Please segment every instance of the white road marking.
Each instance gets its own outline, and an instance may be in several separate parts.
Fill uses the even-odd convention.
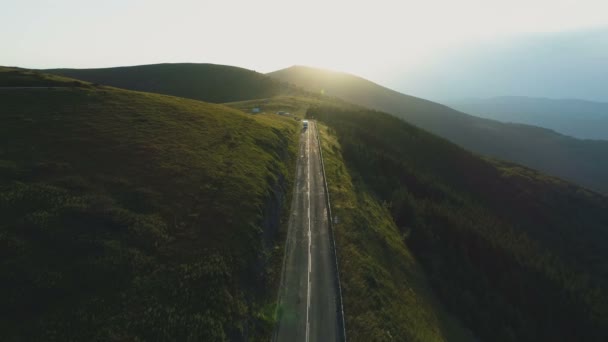
[[[310,130],[308,130],[307,135],[307,189],[308,211],[308,270],[307,293],[307,299],[306,322],[306,342],[310,341],[309,340],[309,318],[310,300],[311,286],[310,279],[310,275],[312,270],[311,255],[311,230],[310,201]]]

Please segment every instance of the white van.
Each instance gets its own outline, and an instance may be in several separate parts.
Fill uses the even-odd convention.
[[[308,120],[304,120],[302,121],[303,123],[303,128],[306,129],[308,128]]]

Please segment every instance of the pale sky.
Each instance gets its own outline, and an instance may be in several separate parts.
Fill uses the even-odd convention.
[[[393,1],[385,0],[363,1],[300,0],[196,1],[111,0],[95,1],[73,0],[4,0],[0,9],[0,64],[32,68],[71,67],[102,67],[170,62],[191,62],[229,64],[266,72],[297,64],[315,66],[354,73],[380,82],[394,71],[415,68],[446,49],[478,40],[495,39],[525,33],[567,31],[608,25],[608,0],[523,0]]]

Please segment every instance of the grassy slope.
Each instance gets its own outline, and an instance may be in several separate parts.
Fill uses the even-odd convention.
[[[279,96],[267,99],[262,99],[225,103],[227,106],[247,112],[250,112],[251,108],[255,107],[259,107],[263,113],[275,113],[279,111],[285,111],[290,113],[297,118],[304,118],[309,107],[325,104],[332,104],[340,106],[344,108],[362,108],[337,99],[332,99],[315,96],[308,96],[311,94],[305,94],[305,96]]]
[[[270,78],[262,74],[246,69],[230,66],[210,64],[196,64],[184,63],[182,64],[160,64],[124,67],[93,69],[59,69],[45,70],[47,72],[92,82],[126,89],[171,95],[215,103],[220,103],[272,97],[281,94],[298,94],[302,92],[292,86]]]
[[[549,130],[527,125],[502,123],[465,114],[442,105],[396,92],[355,76],[305,67],[292,67],[268,74],[277,79],[295,84],[317,93],[321,91],[326,95],[335,96],[359,105],[388,112],[424,129],[450,140],[468,149],[482,154],[516,162],[608,194],[608,159],[603,157],[608,154],[608,142],[580,140],[561,135]]]
[[[291,190],[292,168],[297,142],[297,126],[294,121],[275,116],[250,116],[224,106],[165,96],[91,86],[77,88],[0,91],[0,214],[3,218],[0,224],[0,282],[3,294],[0,305],[0,328],[2,339],[89,340],[184,340],[188,339],[221,340],[246,336],[253,340],[266,339],[272,330],[273,302],[276,298],[276,266],[280,263],[282,239],[279,224],[286,194]],[[6,81],[12,70],[1,68],[0,82]],[[33,75],[31,84],[38,84],[43,75]]]
[[[226,103],[227,106],[247,112],[256,107],[260,109],[262,113],[275,113],[279,111],[283,111],[291,113],[294,116],[300,118],[304,117],[307,109],[312,105],[322,103],[317,100],[307,97],[285,96],[280,96],[269,99],[261,99]]]
[[[309,114],[326,123],[338,138],[340,149],[328,148],[336,153],[340,150],[346,165],[328,173],[334,200],[340,202],[341,192],[349,192],[350,184],[347,174],[354,180],[355,192],[364,193],[367,188],[387,209],[378,208],[364,195],[347,199],[341,216],[352,217],[351,224],[342,224],[338,230],[338,244],[348,244],[358,238],[363,249],[355,251],[342,247],[344,269],[358,270],[367,277],[358,282],[377,290],[385,286],[379,293],[390,293],[388,274],[399,276],[398,271],[382,266],[380,254],[397,251],[398,242],[386,221],[378,220],[383,210],[389,210],[399,230],[402,244],[410,249],[422,265],[435,293],[453,314],[483,340],[502,341],[570,341],[574,340],[603,341],[608,335],[608,266],[605,246],[608,242],[608,198],[565,182],[513,164],[485,160],[443,140],[385,114],[366,110],[356,111],[330,106],[309,109]],[[394,295],[372,299],[378,311],[391,310],[392,301],[397,300]],[[361,250],[368,250],[367,258],[377,265],[370,268],[365,261],[355,266],[350,265]],[[359,293],[358,298],[369,298],[373,292]],[[349,311],[348,293],[345,289],[345,310]],[[386,328],[395,323],[388,317],[383,323]],[[374,252],[374,246],[384,246]]]
[[[423,272],[406,245],[402,243],[401,233],[391,217],[389,210],[378,201],[366,188],[364,184],[354,182],[349,170],[344,163],[339,142],[328,130],[325,126],[320,125],[322,142],[327,179],[331,197],[334,215],[338,216],[339,222],[336,226],[336,238],[341,270],[341,280],[343,291],[347,333],[350,341],[383,341],[392,339],[410,341],[471,341],[470,334],[460,327],[457,322],[446,313],[432,293]]]

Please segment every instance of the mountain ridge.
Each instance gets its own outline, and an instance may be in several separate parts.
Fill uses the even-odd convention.
[[[504,122],[510,122],[534,125],[554,130],[563,134],[580,139],[597,140],[608,140],[608,103],[578,99],[568,99],[540,98],[521,96],[499,96],[501,97],[463,99],[459,101],[453,101],[447,104],[453,108],[479,116]]]
[[[522,164],[577,183],[600,192],[608,193],[608,163],[603,161],[602,156],[608,154],[608,142],[600,141],[586,141],[569,137],[544,128],[521,124],[509,124],[467,114],[441,104],[400,93],[351,74],[325,71],[309,67],[292,67],[267,74],[273,77],[291,83],[313,92],[318,92],[323,88],[325,96],[334,96],[355,104],[389,113],[417,126],[447,139],[477,153]]]
[[[254,98],[266,98],[283,94],[300,95],[301,90],[282,82],[270,79],[263,74],[243,68],[226,65],[207,63],[163,63],[120,67],[85,69],[46,69],[42,71],[47,73],[70,77],[95,83],[121,88],[183,97],[207,102],[220,103],[247,100]]]

